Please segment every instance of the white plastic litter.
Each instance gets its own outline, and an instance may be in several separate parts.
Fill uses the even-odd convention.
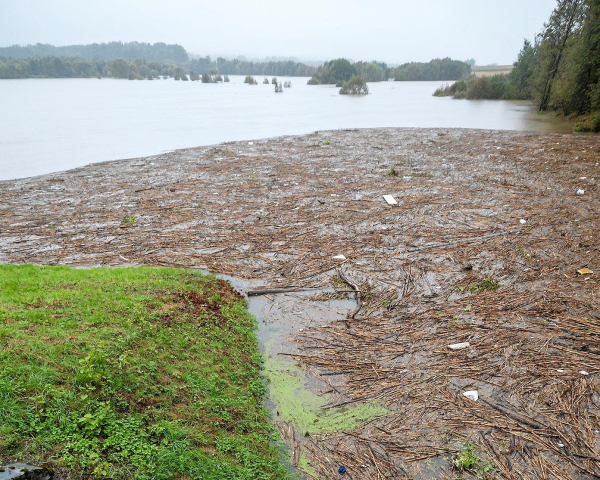
[[[448,348],[452,350],[460,350],[471,347],[469,342],[463,342],[461,343],[460,343],[448,345]]]
[[[559,373],[563,373],[566,371],[563,369],[557,369],[556,371]]]
[[[254,142],[248,142],[248,145],[254,145]]]
[[[383,199],[384,198],[388,205],[398,205],[398,203],[392,195],[383,195]]]
[[[584,376],[588,376],[590,374],[587,371],[581,370],[579,373]]]
[[[464,396],[474,401],[478,401],[479,398],[478,391],[474,390],[470,391],[467,391],[463,392],[463,396]]]
[[[525,219],[520,219],[520,224],[525,225],[527,223]]]
[[[347,259],[346,258],[343,254],[340,254],[335,256],[334,255],[333,260],[339,260],[343,261]]]
[[[583,195],[585,194],[585,190],[583,189],[578,189],[577,191],[577,195]]]

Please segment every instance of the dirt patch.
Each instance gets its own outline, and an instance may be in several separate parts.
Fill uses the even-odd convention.
[[[198,323],[200,325],[205,325],[207,321],[216,322],[223,327],[227,322],[227,318],[221,311],[223,304],[230,304],[235,301],[244,298],[241,294],[232,288],[228,282],[217,278],[214,282],[214,286],[206,287],[201,291],[192,290],[179,293],[169,298],[161,298],[162,306],[158,309],[156,317],[162,323],[169,325],[175,324],[182,321]]]

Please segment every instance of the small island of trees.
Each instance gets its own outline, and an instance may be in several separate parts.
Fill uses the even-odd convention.
[[[251,85],[257,85],[258,83],[259,82],[255,80],[253,76],[249,75],[247,75],[244,80],[244,83]]]
[[[342,87],[339,92],[340,94],[361,95],[365,95],[369,93],[368,87],[366,81],[361,77],[357,75],[354,75],[347,81],[342,84]]]

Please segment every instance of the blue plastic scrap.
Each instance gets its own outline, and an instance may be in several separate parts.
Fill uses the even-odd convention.
[[[338,469],[338,473],[342,475],[344,475],[346,472],[347,471],[345,466],[340,466]]]

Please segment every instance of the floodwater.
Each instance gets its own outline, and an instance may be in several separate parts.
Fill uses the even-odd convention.
[[[304,450],[304,440],[307,433],[333,433],[343,431],[351,431],[367,420],[386,416],[389,412],[372,401],[341,408],[322,409],[327,404],[340,404],[347,397],[324,393],[334,385],[341,387],[344,378],[330,377],[327,383],[300,367],[289,354],[301,352],[293,338],[308,328],[328,328],[331,323],[339,321],[356,308],[356,301],[352,299],[317,301],[311,298],[316,293],[333,292],[332,287],[301,292],[248,297],[248,310],[257,320],[257,336],[264,363],[262,373],[267,385],[268,395],[265,404],[272,421],[281,433],[281,451],[289,453],[289,458],[282,458],[285,465],[301,479],[315,478],[308,475],[314,473]],[[244,295],[250,290],[263,288],[262,282],[217,274],[221,278],[231,283],[234,288]],[[294,449],[299,451],[299,463],[294,467],[291,460]]]
[[[169,80],[137,81],[106,79],[46,79],[0,80],[0,180],[19,178],[66,170],[101,161],[147,156],[177,149],[237,140],[247,140],[341,128],[392,127],[453,127],[567,133],[572,132],[572,126],[549,115],[538,115],[527,102],[457,100],[433,97],[432,93],[444,82],[385,82],[369,84],[370,95],[358,97],[339,95],[335,86],[307,86],[307,78],[281,78],[292,82],[292,87],[276,95],[273,85],[263,85],[258,76],[259,85],[251,86],[243,83],[243,77],[231,76],[231,83],[213,84]]]

